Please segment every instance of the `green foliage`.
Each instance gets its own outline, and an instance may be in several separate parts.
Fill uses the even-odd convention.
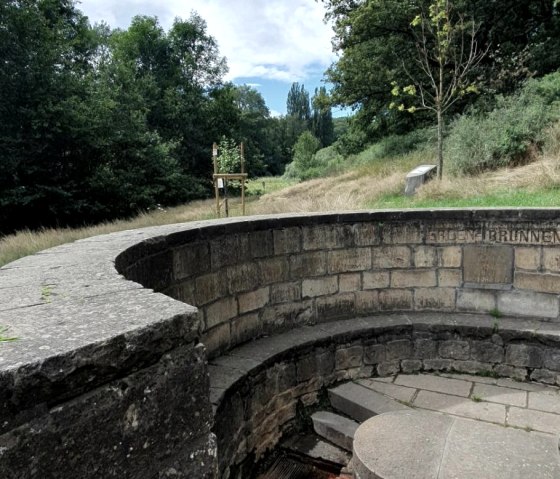
[[[304,131],[300,136],[294,147],[293,162],[288,167],[285,174],[287,178],[297,178],[304,180],[319,176],[320,176],[320,169],[315,154],[320,149],[320,141],[310,131]]]
[[[413,197],[404,197],[402,193],[386,195],[379,199],[367,204],[367,208],[444,208],[448,207],[467,208],[475,207],[479,208],[490,207],[534,207],[538,208],[549,207],[557,207],[559,200],[559,189],[557,188],[545,188],[534,190],[529,190],[525,188],[513,189],[498,189],[491,194],[478,195],[467,198],[459,197],[451,197],[432,199],[433,198],[421,199]]]
[[[325,86],[315,90],[314,96],[312,100],[313,111],[311,121],[311,129],[314,135],[319,139],[322,146],[326,147],[332,144],[334,140],[334,126],[330,104],[330,97],[329,99]]]
[[[361,153],[355,156],[354,164],[366,164],[381,160],[386,160],[406,154],[415,150],[424,148],[433,144],[434,134],[431,129],[423,128],[425,129],[419,129],[403,135],[389,135],[377,142],[371,145]]]
[[[219,173],[241,173],[241,157],[239,147],[233,139],[227,138],[223,136],[218,146],[218,155],[217,160]]]
[[[476,174],[484,171],[526,162],[532,151],[541,148],[544,141],[543,132],[548,124],[560,119],[560,73],[555,73],[538,80],[529,80],[519,93],[508,96],[498,96],[495,109],[487,113],[473,113],[461,116],[452,126],[446,145],[451,171],[457,174]]]
[[[373,0],[360,2],[353,0],[325,0],[328,18],[334,22],[335,34],[333,44],[340,56],[326,74],[335,87],[332,92],[333,104],[350,107],[356,110],[355,120],[356,128],[349,143],[349,150],[356,151],[360,144],[359,131],[366,137],[361,146],[387,134],[404,132],[424,125],[433,120],[424,114],[397,115],[397,111],[387,111],[387,107],[393,99],[390,86],[392,81],[401,82],[402,87],[408,84],[405,66],[415,79],[422,74],[421,66],[416,62],[417,50],[412,21],[420,15],[432,22],[429,7],[433,0],[414,0],[407,2],[396,0]],[[481,61],[474,76],[488,87],[486,91],[490,94],[510,92],[531,75],[541,76],[557,70],[560,66],[560,16],[556,0],[537,2],[533,0],[454,0],[453,5],[456,13],[449,19],[455,23],[462,18],[474,18],[479,26],[477,38],[480,52],[490,47],[489,54]],[[454,104],[451,113],[461,112],[476,99],[474,95],[464,95]],[[430,86],[430,81],[422,81],[425,88]],[[431,40],[427,45],[431,49],[434,44]],[[405,109],[412,105],[404,104]]]
[[[215,120],[227,109],[226,95],[218,94],[226,67],[213,38],[207,35],[205,22],[194,13],[187,21],[177,19],[167,33],[153,17],[135,17],[127,30],[110,30],[105,24],[92,28],[71,0],[9,0],[0,4],[0,140],[0,233],[27,227],[91,223],[134,214],[139,210],[153,209],[160,204],[171,205],[208,195],[210,182],[209,143],[230,131]]]
[[[305,86],[296,82],[292,84],[287,97],[287,116],[291,116],[306,122],[310,120],[311,116],[310,103],[309,94],[305,88]]]
[[[503,316],[502,312],[497,308],[495,308],[489,311],[489,315],[493,317],[498,319],[502,317]]]

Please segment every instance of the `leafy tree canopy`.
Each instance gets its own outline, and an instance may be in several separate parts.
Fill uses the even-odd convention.
[[[340,55],[339,60],[327,71],[327,77],[335,85],[332,94],[334,104],[350,107],[358,111],[355,122],[368,139],[390,132],[401,132],[426,121],[427,116],[422,114],[408,117],[386,109],[391,101],[391,81],[400,82],[407,75],[402,65],[407,65],[415,78],[419,77],[418,65],[413,68],[416,41],[411,20],[420,15],[428,16],[430,0],[414,0],[407,2],[396,0],[323,0],[328,12],[327,17],[334,21],[335,36],[333,45]],[[541,76],[560,67],[560,12],[556,0],[499,0],[491,2],[484,0],[458,0],[454,3],[455,21],[461,17],[471,18],[479,25],[478,36],[480,50],[489,49],[489,53],[480,64],[477,74],[484,80],[490,93],[510,91],[530,75]],[[455,108],[462,109],[469,102],[468,97]]]

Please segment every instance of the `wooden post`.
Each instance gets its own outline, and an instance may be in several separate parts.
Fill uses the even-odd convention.
[[[215,177],[218,173],[217,157],[218,155],[218,146],[214,141],[212,148],[212,152],[214,172],[214,178],[213,176],[215,193],[216,203],[216,212],[218,217],[220,217],[220,203],[219,196],[218,179]]]
[[[247,175],[245,172],[245,168],[244,147],[242,142],[239,148],[241,163],[241,173],[223,173],[218,171],[218,145],[213,142],[213,158],[214,172],[213,177],[216,200],[216,211],[218,218],[221,217],[221,206],[219,187],[219,182],[222,181],[222,186],[224,193],[223,203],[225,208],[225,214],[227,218],[229,215],[228,187],[228,181],[241,181],[242,191],[241,190],[242,211],[245,216],[245,182],[247,179]]]
[[[241,190],[242,212],[243,217],[245,214],[245,180],[243,177],[241,180]],[[241,143],[240,148],[241,170],[242,176],[245,172],[245,166],[244,149],[244,145],[245,144]]]

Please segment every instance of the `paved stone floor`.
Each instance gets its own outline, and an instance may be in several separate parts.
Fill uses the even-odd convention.
[[[356,381],[367,388],[419,409],[437,411],[451,415],[532,431],[537,431],[547,434],[560,435],[560,388],[533,383],[517,382],[512,380],[460,374],[446,374],[436,375],[430,374],[408,375],[401,374],[393,377],[365,379]]]

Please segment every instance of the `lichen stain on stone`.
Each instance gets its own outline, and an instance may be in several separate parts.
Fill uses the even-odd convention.
[[[135,404],[131,404],[127,410],[125,417],[125,430],[131,429],[136,430],[139,425],[138,416],[138,412],[137,408]]]

